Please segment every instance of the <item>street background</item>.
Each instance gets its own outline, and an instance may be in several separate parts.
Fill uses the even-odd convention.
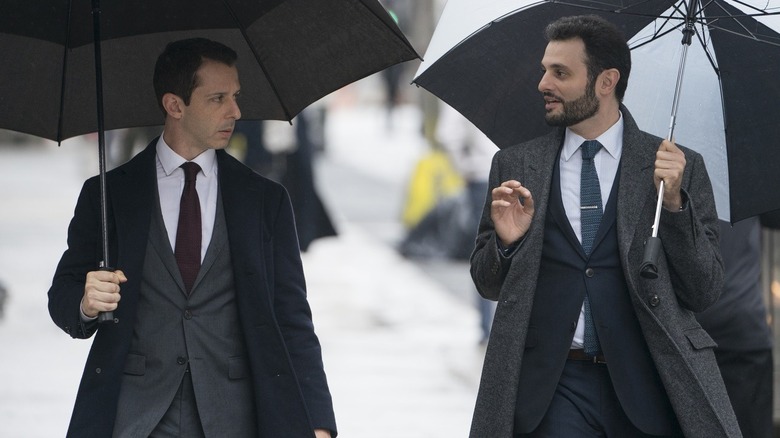
[[[467,263],[442,260],[414,261],[402,258],[395,248],[405,232],[400,220],[407,182],[416,161],[427,151],[420,105],[410,97],[388,113],[376,74],[329,96],[325,131],[327,148],[315,156],[316,187],[337,228],[339,236],[317,239],[302,256],[316,329],[320,338],[340,431],[344,438],[384,437],[433,438],[467,436],[483,354]],[[97,142],[93,135],[67,140],[60,145],[38,139],[18,142],[5,135],[0,147],[0,278],[9,294],[0,324],[0,437],[64,437],[83,366],[91,340],[73,340],[50,322],[46,294],[57,262],[66,245],[66,231],[83,180],[97,173]]]

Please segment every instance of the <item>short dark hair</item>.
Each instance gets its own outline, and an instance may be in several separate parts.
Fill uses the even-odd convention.
[[[189,105],[191,96],[194,89],[198,84],[197,71],[206,59],[230,66],[234,66],[237,60],[237,55],[235,51],[221,43],[203,38],[192,38],[169,43],[158,58],[155,67],[153,81],[157,102],[164,114],[167,114],[162,103],[162,96],[167,93],[172,93],[180,97],[184,101],[185,105]]]
[[[578,38],[582,40],[585,46],[586,62],[589,78],[592,83],[600,73],[606,69],[615,68],[619,71],[620,77],[615,89],[617,100],[622,102],[628,82],[631,66],[631,59],[630,50],[623,34],[614,24],[596,15],[577,16],[563,17],[549,24],[546,28],[544,34],[547,41],[564,41]]]

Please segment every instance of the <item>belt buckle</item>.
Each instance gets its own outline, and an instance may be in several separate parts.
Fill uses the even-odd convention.
[[[606,364],[606,361],[604,357],[603,359],[603,356],[598,355],[594,355],[591,360],[593,364]]]

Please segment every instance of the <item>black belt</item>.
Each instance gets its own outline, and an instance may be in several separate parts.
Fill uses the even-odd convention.
[[[587,354],[581,349],[570,349],[567,358],[568,360],[583,361],[591,362],[597,364],[605,364],[606,362],[605,357],[601,354],[593,356]]]

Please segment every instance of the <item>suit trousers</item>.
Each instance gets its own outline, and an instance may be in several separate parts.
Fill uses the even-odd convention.
[[[170,406],[158,424],[152,432],[149,438],[205,438],[198,411],[194,392],[191,374],[188,368],[184,375],[180,386]]]
[[[606,364],[600,364],[584,361],[567,360],[561,377],[550,405],[540,424],[533,432],[526,434],[515,434],[516,438],[609,437],[620,438],[624,437],[641,438],[657,437],[642,432],[635,427],[622,409],[612,384]],[[669,437],[682,437],[682,431]]]

